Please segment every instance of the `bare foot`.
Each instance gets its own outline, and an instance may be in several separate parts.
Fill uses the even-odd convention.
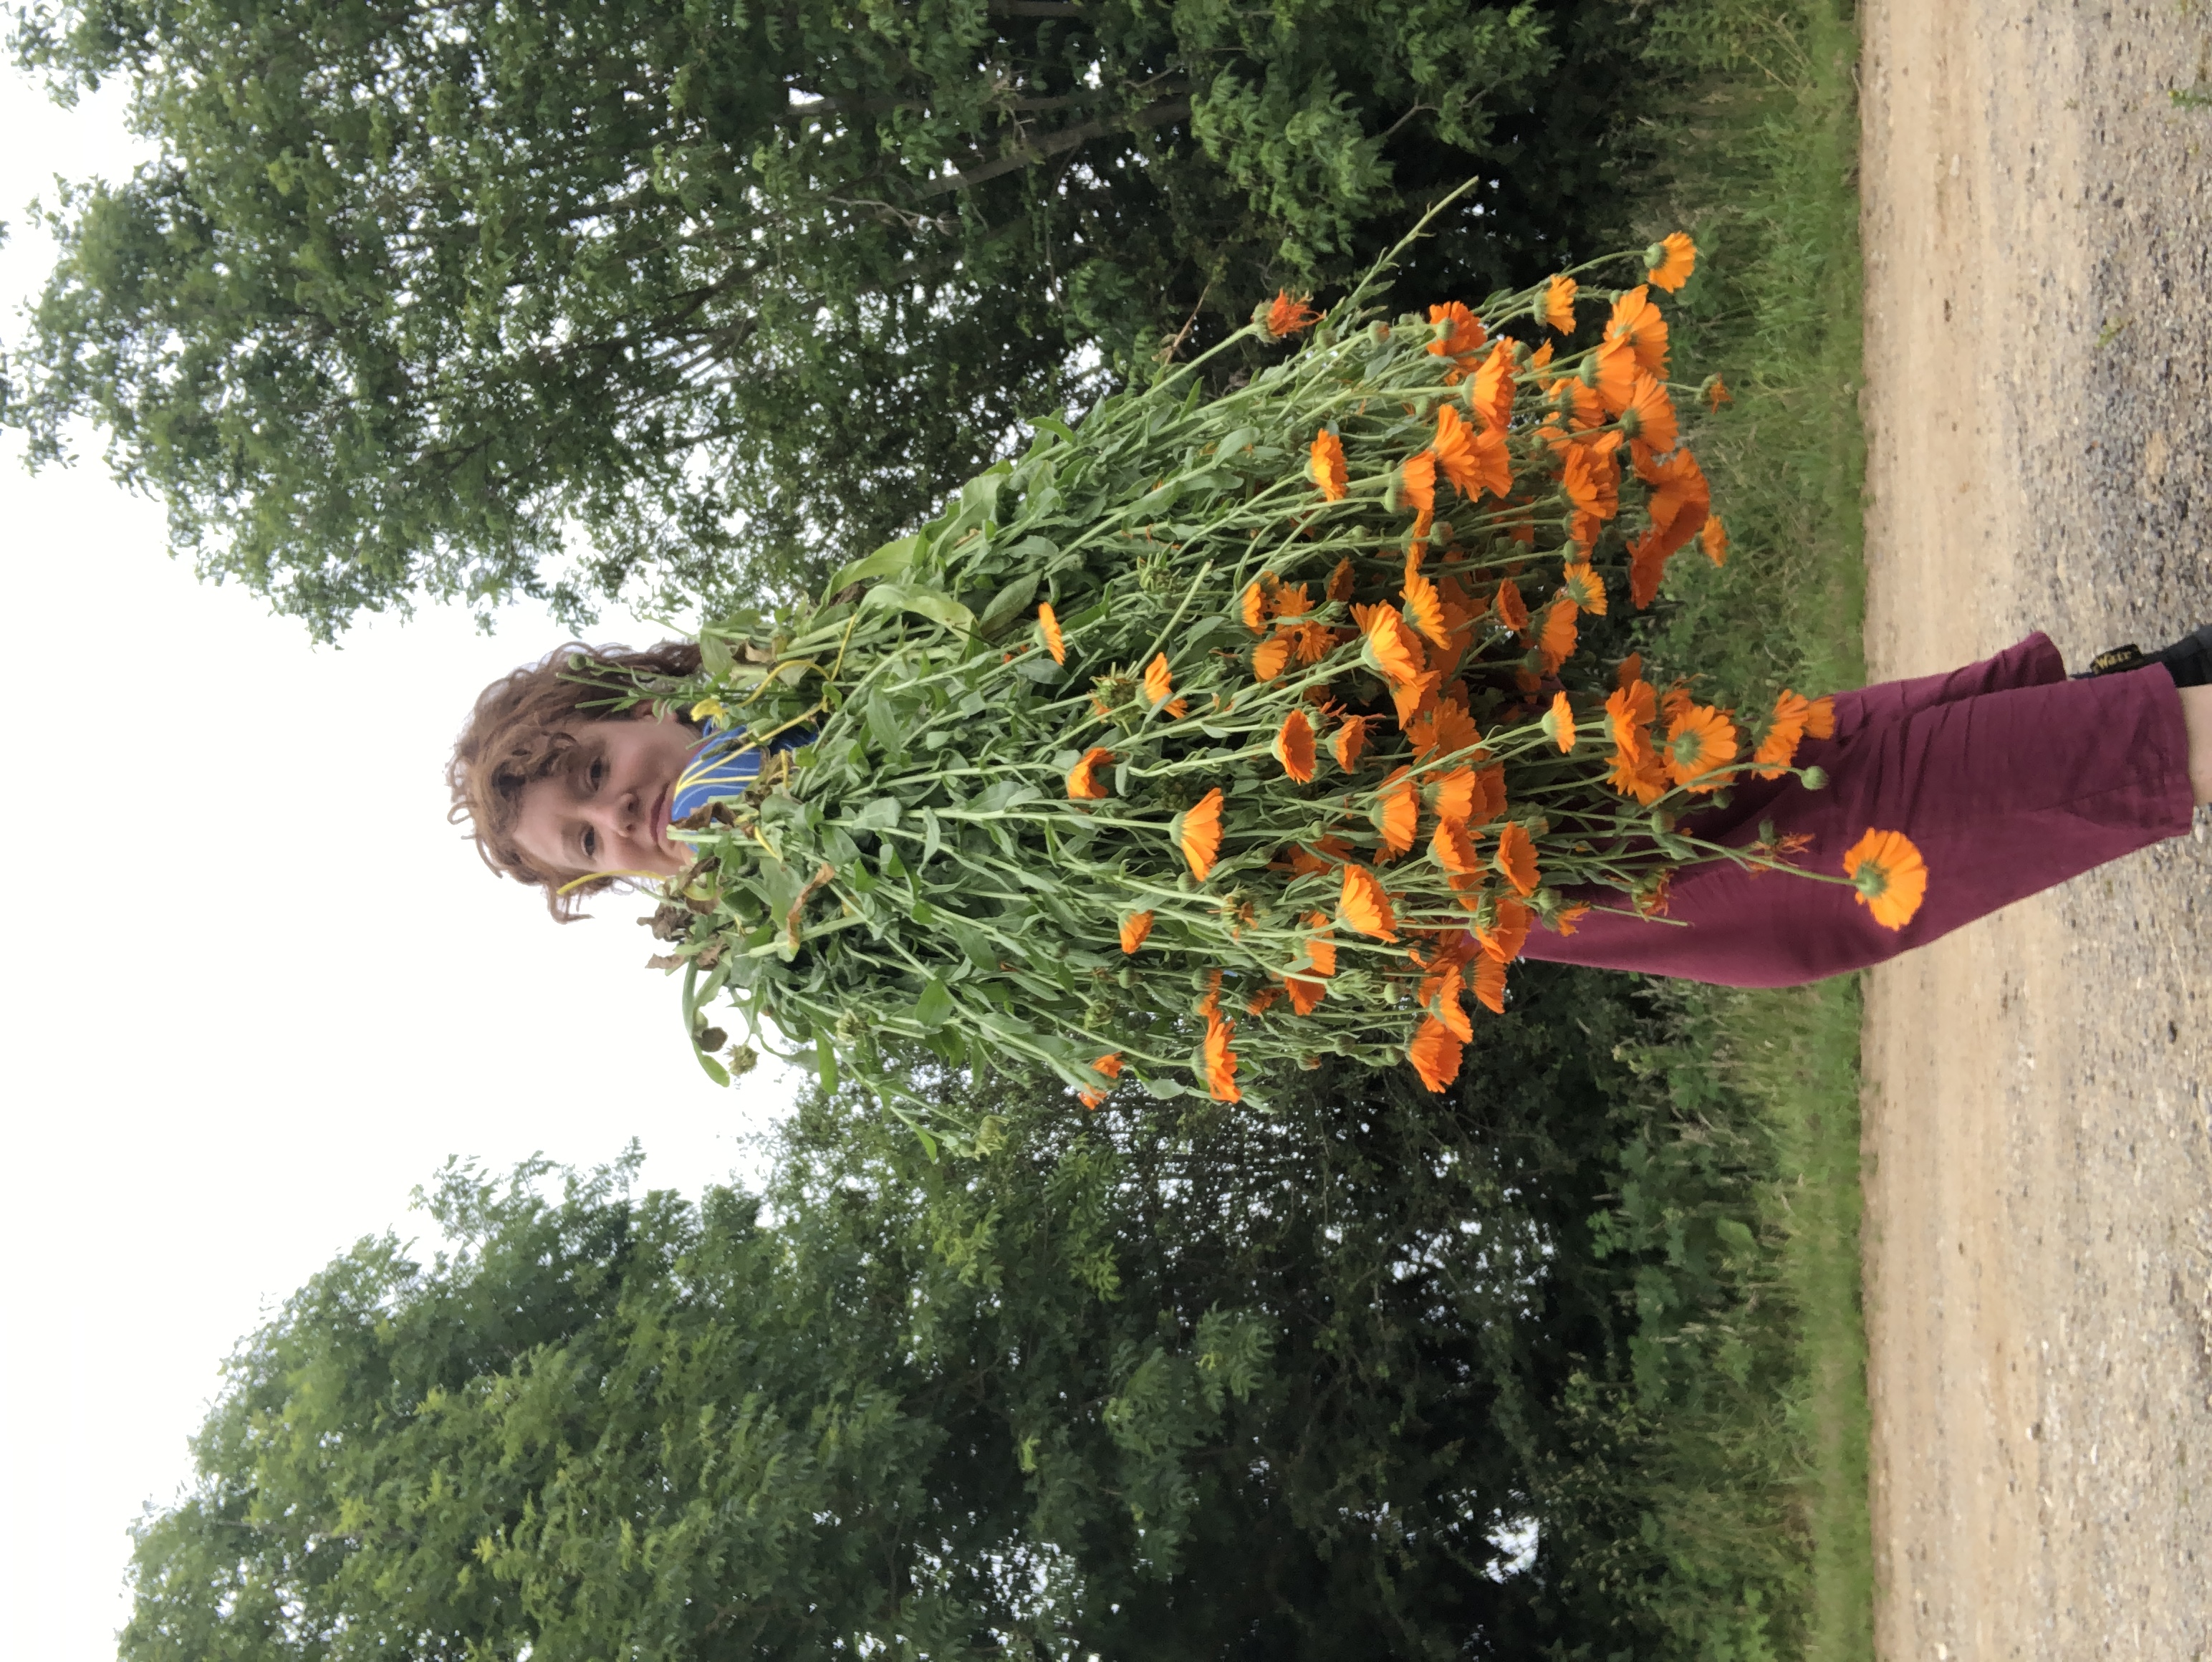
[[[2179,688],[2188,745],[2188,769],[2196,802],[2201,806],[2212,802],[2212,685]]]

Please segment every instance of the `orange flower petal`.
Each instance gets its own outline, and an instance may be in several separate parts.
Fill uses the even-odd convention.
[[[1648,282],[1671,293],[1679,290],[1694,271],[1697,253],[1696,245],[1687,234],[1678,231],[1668,235],[1647,253]]]
[[[1497,870],[1507,878],[1519,894],[1525,897],[1534,892],[1540,881],[1537,855],[1533,838],[1522,823],[1508,822],[1501,831],[1498,849],[1492,861]]]
[[[1459,1074],[1465,1050],[1462,1042],[1435,1018],[1424,1015],[1409,1047],[1408,1058],[1428,1090],[1440,1094]]]
[[[1116,1080],[1122,1070],[1123,1060],[1120,1053],[1110,1053],[1095,1059],[1091,1065],[1093,1071],[1103,1075],[1108,1081]],[[1094,1087],[1079,1092],[1079,1099],[1086,1109],[1095,1110],[1103,1104],[1107,1093],[1107,1087]]]
[[[1288,776],[1298,783],[1310,782],[1315,775],[1316,762],[1315,734],[1304,711],[1294,709],[1285,717],[1273,744],[1273,752]]]
[[[1413,846],[1418,832],[1419,802],[1408,767],[1395,769],[1376,794],[1378,831],[1382,849],[1393,856],[1408,852]]]
[[[1302,1016],[1309,1014],[1324,998],[1327,989],[1326,983],[1322,981],[1292,976],[1285,977],[1285,985],[1292,1008],[1296,1014]]]
[[[1347,773],[1355,770],[1358,758],[1367,742],[1367,727],[1370,718],[1360,716],[1348,717],[1340,726],[1333,738],[1333,752],[1339,768]]]
[[[1576,719],[1567,694],[1561,691],[1553,696],[1545,729],[1563,753],[1571,753],[1576,746],[1577,737]]]
[[[1144,673],[1142,684],[1145,695],[1150,703],[1156,706],[1170,697],[1173,688],[1171,669],[1168,660],[1163,653],[1157,655]]]
[[[1293,649],[1293,640],[1288,634],[1278,633],[1258,645],[1255,649],[1253,660],[1253,673],[1255,679],[1261,682],[1270,681],[1280,675],[1290,661]]]
[[[1110,765],[1115,760],[1114,752],[1102,747],[1092,747],[1068,772],[1066,782],[1068,797],[1074,800],[1103,800],[1109,794],[1105,784],[1096,777],[1095,770],[1102,765]]]
[[[1066,650],[1063,635],[1054,608],[1049,602],[1040,603],[1038,610],[1038,622],[1047,648],[1056,663],[1064,665],[1066,661]]]
[[[1231,1045],[1236,1024],[1217,1019],[1210,1020],[1203,1050],[1209,1093],[1212,1100],[1236,1102],[1241,1099],[1241,1092],[1233,1081],[1238,1061]]]
[[[1153,928],[1155,913],[1149,910],[1128,914],[1121,920],[1119,927],[1119,943],[1123,954],[1133,955],[1139,950]]]
[[[1927,868],[1917,847],[1901,833],[1870,829],[1844,855],[1844,871],[1857,886],[1856,902],[1869,908],[1877,924],[1893,930],[1901,929],[1917,913],[1923,899],[1928,880]]]
[[[1326,501],[1333,502],[1343,499],[1348,490],[1348,472],[1342,445],[1337,435],[1324,429],[1318,433],[1310,447],[1309,474]]]
[[[1371,871],[1349,862],[1344,867],[1338,915],[1346,926],[1364,934],[1387,941],[1397,941],[1394,909],[1381,881]]]
[[[1176,839],[1194,880],[1204,882],[1217,861],[1222,838],[1221,816],[1223,806],[1223,792],[1216,787],[1182,815]]]
[[[1563,276],[1554,276],[1547,283],[1543,301],[1544,318],[1548,327],[1562,334],[1571,335],[1576,329],[1575,300],[1579,286],[1575,279]]]
[[[1506,978],[1506,963],[1486,953],[1474,966],[1474,974],[1471,989],[1478,1001],[1494,1014],[1504,1015]]]

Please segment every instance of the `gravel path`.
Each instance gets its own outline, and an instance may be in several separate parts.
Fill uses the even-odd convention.
[[[1867,1031],[1868,1287],[1879,1653],[1886,1659],[2212,1658],[2212,821],[2200,813],[2195,833],[2010,910],[1871,977]],[[1877,678],[1942,669],[2043,627],[2075,664],[2120,641],[2157,644],[2212,614],[2212,0],[2090,6],[1978,0],[1871,0],[1863,15],[1863,223],[1868,281],[1869,664]]]

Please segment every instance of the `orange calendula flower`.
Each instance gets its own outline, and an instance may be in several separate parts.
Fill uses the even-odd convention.
[[[1178,843],[1194,881],[1204,882],[1216,863],[1222,839],[1221,817],[1224,800],[1221,789],[1216,787],[1182,816],[1178,834]]]
[[[1666,773],[1645,732],[1656,713],[1656,696],[1648,683],[1638,679],[1608,695],[1606,708],[1615,746],[1607,782],[1613,789],[1647,806],[1666,793]]]
[[[1310,454],[1310,472],[1313,482],[1320,490],[1325,500],[1331,502],[1340,500],[1348,493],[1348,472],[1343,447],[1337,435],[1323,429],[1313,440]]]
[[[1555,673],[1574,653],[1578,637],[1577,622],[1578,609],[1572,600],[1563,597],[1554,600],[1547,609],[1536,642],[1546,674]]]
[[[1517,821],[1510,821],[1504,826],[1493,861],[1494,868],[1511,883],[1517,892],[1525,897],[1534,892],[1540,881],[1536,847],[1526,827]]]
[[[1432,355],[1450,356],[1462,362],[1483,347],[1488,339],[1486,326],[1462,303],[1455,301],[1429,307],[1429,320],[1432,326],[1449,323],[1449,330],[1429,344],[1426,350]]]
[[[1462,874],[1478,873],[1481,868],[1480,861],[1463,819],[1440,818],[1430,845],[1431,855],[1448,872]]]
[[[1281,988],[1271,985],[1261,989],[1247,1001],[1246,1014],[1255,1017],[1261,1016],[1276,1003],[1281,995]]]
[[[1495,1014],[1504,1014],[1504,995],[1507,975],[1505,963],[1486,953],[1474,966],[1474,974],[1470,989],[1478,1001]]]
[[[1619,416],[1622,430],[1657,454],[1675,450],[1679,442],[1676,414],[1665,388],[1655,377],[1639,369],[1631,386],[1626,405]]]
[[[1668,340],[1668,325],[1649,297],[1648,288],[1640,286],[1626,293],[1615,302],[1605,330],[1607,342],[1624,342],[1632,349],[1638,364],[1645,370],[1661,380],[1665,377]]]
[[[1293,618],[1303,616],[1311,609],[1311,603],[1304,582],[1294,585],[1277,584],[1269,600],[1269,609],[1273,615],[1279,618]]]
[[[1516,390],[1510,344],[1501,339],[1484,361],[1469,386],[1468,396],[1471,409],[1478,415],[1486,430],[1502,433],[1510,423]]]
[[[1566,598],[1575,602],[1580,611],[1597,616],[1606,616],[1608,602],[1603,580],[1587,560],[1567,562],[1564,567],[1562,592]]]
[[[1367,728],[1370,718],[1363,716],[1347,717],[1338,728],[1332,740],[1332,751],[1339,768],[1347,773],[1353,771],[1367,741]]]
[[[1345,925],[1358,933],[1387,941],[1397,941],[1394,909],[1379,878],[1364,868],[1347,862],[1344,868],[1337,916]]]
[[[1572,531],[1574,540],[1587,549],[1595,544],[1601,524],[1616,517],[1619,512],[1619,467],[1613,457],[1578,443],[1570,447],[1562,460],[1561,482],[1577,514]]]
[[[1725,566],[1728,555],[1728,539],[1721,516],[1709,514],[1698,535],[1700,545],[1712,564],[1717,568]]]
[[[1544,730],[1563,753],[1571,753],[1576,746],[1577,734],[1576,720],[1567,693],[1561,691],[1554,695],[1544,724]]]
[[[1425,448],[1403,463],[1401,471],[1401,490],[1407,502],[1416,511],[1415,536],[1425,536],[1434,514],[1434,490],[1437,465],[1436,455]]]
[[[1334,633],[1328,624],[1316,623],[1299,624],[1288,630],[1293,654],[1300,664],[1309,666],[1319,662],[1335,645]]]
[[[1269,611],[1267,593],[1261,581],[1255,581],[1247,586],[1241,598],[1241,616],[1247,630],[1255,634],[1265,632]]]
[[[1668,235],[1647,251],[1648,282],[1670,293],[1678,292],[1693,272],[1698,251],[1692,240],[1686,234],[1678,231]]]
[[[1739,752],[1735,727],[1719,710],[1709,706],[1693,706],[1675,715],[1669,722],[1663,758],[1667,774],[1674,782],[1698,793],[1717,789],[1727,780],[1718,773]]]
[[[1407,1050],[1408,1058],[1427,1090],[1441,1094],[1462,1069],[1464,1050],[1463,1042],[1434,1017],[1424,1015]]]
[[[1365,625],[1366,646],[1376,666],[1388,679],[1396,681],[1412,681],[1419,676],[1423,667],[1419,642],[1395,607],[1384,602],[1370,609]]]
[[[1501,581],[1492,603],[1492,609],[1500,626],[1519,634],[1528,628],[1530,615],[1517,585],[1510,578]]]
[[[1377,793],[1377,825],[1382,848],[1391,856],[1405,854],[1413,848],[1418,833],[1419,803],[1408,767],[1393,770]]]
[[[1482,778],[1474,768],[1463,764],[1452,770],[1437,782],[1433,807],[1443,823],[1456,823],[1463,827],[1486,818],[1487,796]]]
[[[1577,903],[1563,909],[1553,920],[1559,933],[1564,937],[1574,935],[1581,920],[1594,909],[1587,903]]]
[[[1292,1008],[1300,1016],[1309,1015],[1322,1001],[1327,992],[1326,982],[1294,976],[1285,976],[1285,984]]]
[[[1617,666],[1615,675],[1615,687],[1626,691],[1641,680],[1643,664],[1640,653],[1632,653]]]
[[[1804,734],[1807,720],[1813,708],[1812,703],[1786,688],[1777,697],[1769,729],[1753,755],[1759,777],[1770,779],[1778,777],[1790,764]]]
[[[1065,665],[1066,650],[1063,635],[1054,608],[1049,602],[1040,603],[1038,610],[1038,623],[1047,648],[1055,663]]]
[[[1308,303],[1310,296],[1293,298],[1285,289],[1279,291],[1268,307],[1263,326],[1271,338],[1279,338],[1304,331],[1319,321],[1322,314],[1313,310]]]
[[[1659,539],[1666,556],[1686,545],[1705,523],[1711,502],[1711,486],[1691,450],[1679,447],[1662,465],[1646,447],[1638,447],[1636,455],[1638,477],[1654,488],[1647,505],[1653,523],[1651,535]]]
[[[1329,934],[1332,921],[1326,912],[1316,911],[1308,915],[1305,921],[1320,932],[1308,939],[1305,948],[1307,961],[1314,974],[1325,977],[1334,975],[1336,968],[1336,946]]]
[[[1834,698],[1831,696],[1825,696],[1813,701],[1806,719],[1805,728],[1806,735],[1816,740],[1825,740],[1832,738],[1835,729]]]
[[[1464,1042],[1473,1038],[1472,1025],[1460,1001],[1464,985],[1464,970],[1458,962],[1449,963],[1439,974],[1432,978],[1433,992],[1425,983],[1421,1002],[1433,1005],[1433,1014],[1454,1036]]]
[[[1122,1069],[1123,1060],[1120,1053],[1111,1053],[1095,1059],[1091,1065],[1093,1071],[1103,1075],[1109,1082],[1109,1086],[1093,1087],[1079,1092],[1079,1100],[1085,1109],[1095,1110],[1103,1103],[1112,1081],[1117,1079]]]
[[[1209,1095],[1214,1100],[1233,1103],[1241,1100],[1241,1092],[1234,1081],[1238,1060],[1231,1046],[1236,1024],[1216,1018],[1209,1020],[1203,1051]]]
[[[1441,671],[1430,670],[1408,681],[1392,681],[1390,686],[1396,718],[1402,731],[1417,716],[1431,707],[1443,679]]]
[[[1608,339],[1600,345],[1595,356],[1595,393],[1601,411],[1615,416],[1626,409],[1632,399],[1637,376],[1644,372],[1632,344],[1625,339]],[[1583,401],[1577,393],[1577,405]]]
[[[1435,582],[1416,573],[1408,576],[1402,590],[1406,604],[1405,616],[1423,636],[1441,649],[1449,650],[1452,643],[1444,617],[1443,600]]]
[[[1173,689],[1171,667],[1163,652],[1157,655],[1145,671],[1142,682],[1145,696],[1151,704],[1157,706],[1170,697]]]
[[[1439,404],[1437,414],[1437,427],[1431,448],[1447,479],[1462,497],[1473,502],[1486,490],[1503,499],[1511,490],[1510,464],[1504,434],[1491,429],[1471,426],[1451,404]]]
[[[1067,773],[1066,781],[1068,797],[1073,800],[1103,800],[1109,794],[1105,784],[1096,776],[1096,769],[1114,763],[1115,756],[1111,751],[1102,747],[1091,747]]]
[[[1704,392],[1710,411],[1717,413],[1720,407],[1734,401],[1732,393],[1720,375],[1715,374],[1706,384]]]
[[[1495,922],[1486,930],[1479,922],[1472,931],[1484,954],[1502,966],[1521,956],[1534,916],[1528,905],[1511,896],[1499,896],[1494,902]]]
[[[1574,278],[1555,275],[1547,284],[1543,302],[1545,321],[1550,328],[1562,334],[1571,335],[1576,328],[1575,301],[1579,285]]]
[[[1121,949],[1125,955],[1133,955],[1140,947],[1152,929],[1155,913],[1148,910],[1128,914],[1121,918],[1119,927],[1119,940]]]
[[[1224,971],[1217,967],[1209,971],[1205,995],[1194,1007],[1194,1013],[1212,1020],[1218,1017]]]
[[[1315,734],[1304,711],[1294,709],[1285,717],[1273,743],[1273,752],[1291,780],[1300,783],[1310,782],[1315,775],[1316,762]]]
[[[1288,664],[1292,654],[1294,643],[1290,635],[1279,633],[1256,646],[1253,659],[1253,673],[1255,679],[1263,682],[1270,681],[1280,675]]]
[[[1341,558],[1333,569],[1325,588],[1326,596],[1329,600],[1340,602],[1351,600],[1355,590],[1355,575],[1352,559],[1347,556]]]
[[[1844,871],[1856,885],[1858,903],[1869,908],[1876,922],[1893,930],[1900,929],[1916,915],[1924,897],[1928,879],[1926,865],[1916,846],[1900,832],[1869,829],[1844,855]]]

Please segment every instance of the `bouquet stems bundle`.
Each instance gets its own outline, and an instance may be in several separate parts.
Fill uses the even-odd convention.
[[[685,972],[685,1016],[711,1073],[709,1001],[726,995],[762,1043],[770,1028],[811,1049],[824,1079],[857,1073],[905,1111],[874,1050],[884,1034],[924,1042],[954,1067],[1018,1056],[1051,1067],[1095,1104],[1112,1077],[1234,1101],[1263,1082],[1264,1067],[1338,1053],[1381,1065],[1407,1058],[1440,1090],[1475,1032],[1468,1001],[1501,1010],[1506,969],[1532,928],[1569,929],[1593,902],[1659,910],[1672,871],[1694,859],[1780,863],[1772,849],[1724,849],[1681,835],[1675,822],[1749,765],[1775,777],[1825,707],[1787,692],[1751,734],[1722,711],[1576,657],[1583,620],[1622,601],[1648,605],[1667,559],[1696,539],[1720,559],[1723,533],[1681,428],[1655,288],[1678,288],[1695,251],[1684,236],[1525,291],[1386,320],[1372,303],[1383,268],[1324,317],[1283,295],[1237,338],[1279,344],[1281,360],[1217,397],[1205,393],[1203,358],[1101,402],[1078,427],[1045,419],[1024,452],[969,484],[935,521],[842,572],[822,602],[777,620],[739,616],[704,630],[699,678],[628,686],[622,695],[727,721],[763,748],[805,734],[801,748],[771,752],[759,781],[678,828],[699,855],[655,921]],[[1608,263],[1646,279],[1620,290],[1586,285]]]

